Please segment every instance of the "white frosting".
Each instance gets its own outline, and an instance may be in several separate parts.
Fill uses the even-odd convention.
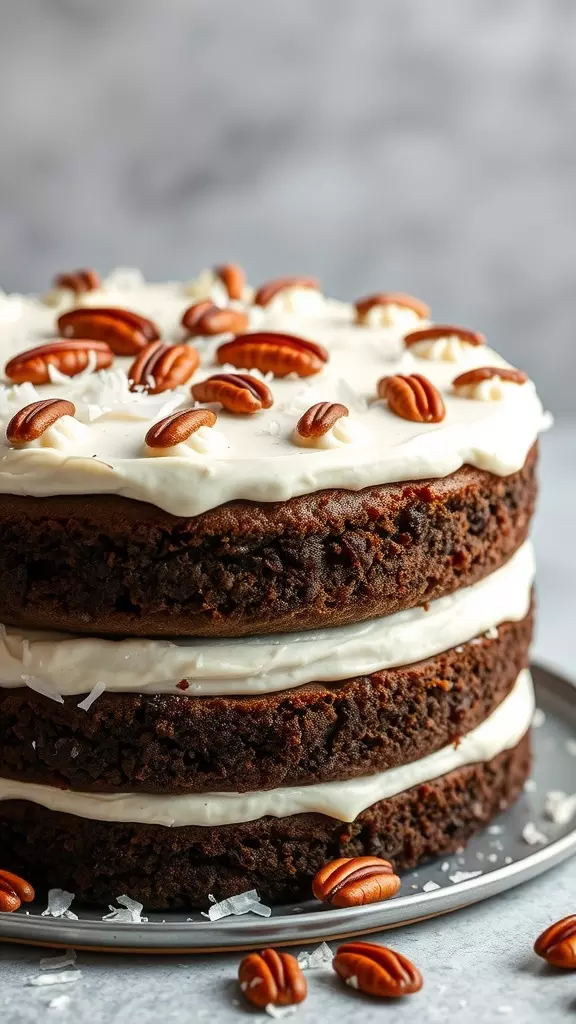
[[[485,346],[472,346],[456,334],[443,337],[432,339],[425,339],[410,345],[410,351],[418,358],[433,361],[441,361],[455,363],[460,361],[467,350],[472,347],[485,352]]]
[[[171,796],[129,793],[107,794],[66,790],[30,783],[0,779],[0,800],[28,800],[49,809],[95,820],[157,824],[167,826],[211,826],[246,822],[268,816],[280,818],[307,812],[321,813],[342,821],[351,822],[364,810],[376,803],[467,765],[489,761],[503,751],[514,748],[529,728],[534,710],[534,694],[529,672],[523,670],[510,694],[487,719],[458,742],[407,765],[357,779],[247,793],[209,793]]]
[[[132,393],[118,381],[133,360],[118,357],[112,369],[34,388],[30,385],[8,387],[0,393],[0,492],[29,495],[113,493],[152,503],[176,515],[192,516],[236,498],[270,502],[333,487],[357,490],[374,484],[446,476],[467,463],[503,476],[519,470],[538,433],[548,423],[531,382],[517,388],[514,401],[468,402],[453,393],[451,385],[456,373],[453,363],[429,362],[426,373],[443,394],[447,415],[439,424],[413,423],[395,416],[375,394],[379,378],[396,373],[421,372],[422,362],[403,346],[404,328],[371,328],[356,323],[354,306],[326,299],[313,289],[292,289],[302,293],[298,301],[306,304],[306,315],[278,311],[274,302],[266,309],[248,308],[252,327],[282,330],[318,341],[328,349],[331,358],[319,375],[304,379],[292,377],[270,381],[275,405],[250,417],[218,411],[218,427],[230,445],[202,459],[181,457],[182,453],[147,459],[143,441],[148,428],[175,408],[191,406],[189,383],[176,393],[153,396]],[[97,292],[83,293],[82,303],[120,305],[152,318],[168,342],[182,341],[181,315],[191,302],[189,284],[144,284],[138,272],[120,270],[111,275]],[[67,397],[76,404],[76,417],[88,427],[85,435],[66,448],[13,449],[3,438],[8,419],[28,402],[47,397]],[[294,444],[293,432],[300,415],[318,401],[342,402],[354,413],[364,431],[351,444],[307,450]],[[56,335],[56,310],[33,298],[16,297],[8,323],[0,314],[0,351],[3,361]],[[465,346],[457,373],[482,365],[509,365],[488,348]],[[193,383],[221,369],[213,358],[221,337],[194,340],[202,359]],[[9,296],[1,301],[0,309],[13,301]]]
[[[519,621],[528,613],[535,562],[531,545],[527,542],[505,566],[473,585],[430,603],[428,610],[416,608],[358,624],[303,633],[269,637],[165,641],[140,638],[111,640],[0,627],[0,688],[14,688],[28,685],[49,694],[72,695],[85,693],[104,680],[108,692],[181,693],[176,683],[184,679],[190,683],[186,693],[195,696],[236,695],[260,695],[290,689],[313,681],[331,682],[400,665],[412,664],[469,641],[507,621]]]
[[[72,416],[65,415],[58,420],[41,435],[33,440],[17,446],[29,448],[52,448],[64,452],[72,450],[77,444],[85,439],[87,432],[87,427]]]
[[[394,328],[404,334],[415,329],[420,328],[428,323],[427,319],[422,318],[415,310],[409,307],[395,303],[376,304],[362,316],[361,321],[365,326],[376,328]]]
[[[498,402],[507,401],[511,403],[515,401],[520,390],[527,385],[514,382],[495,376],[477,383],[453,387],[453,391],[457,396],[469,399],[486,402]]]
[[[366,428],[355,418],[348,416],[343,416],[336,421],[334,426],[325,433],[318,436],[303,437],[295,428],[292,437],[294,443],[300,447],[315,448],[319,450],[325,450],[350,445],[367,443]]]

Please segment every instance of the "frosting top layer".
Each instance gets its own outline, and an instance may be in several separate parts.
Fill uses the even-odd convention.
[[[175,391],[152,395],[130,392],[126,372],[133,359],[116,357],[113,368],[66,379],[52,369],[52,383],[35,387],[28,383],[0,389],[0,492],[25,495],[116,494],[153,504],[175,515],[193,516],[231,500],[278,501],[332,487],[356,490],[373,485],[448,475],[467,463],[503,476],[520,470],[536,437],[548,422],[532,382],[503,389],[501,399],[485,401],[452,393],[453,378],[479,366],[506,367],[510,365],[486,345],[456,345],[453,339],[434,347],[404,346],[403,336],[415,326],[401,307],[359,324],[352,304],[331,300],[310,288],[280,294],[266,307],[236,302],[231,305],[248,310],[251,330],[281,331],[319,342],[330,356],[322,371],[311,377],[265,378],[275,398],[273,406],[246,417],[225,411],[216,404],[209,406],[219,415],[215,428],[202,428],[201,444],[168,448],[161,457],[152,457],[143,440],[150,426],[177,409],[194,407],[189,385],[222,371],[260,373],[250,367],[220,367],[215,360],[216,350],[230,335],[192,340],[202,359],[190,382]],[[65,289],[51,297],[57,307],[35,298],[0,295],[0,354],[3,364],[14,355],[58,337],[57,316],[74,304],[118,306],[153,319],[166,342],[182,342],[187,337],[179,323],[185,309],[207,290],[216,302],[226,301],[219,281],[202,277],[201,282],[148,284],[135,272],[117,271],[104,281],[101,289],[75,297]],[[61,396],[75,402],[77,419],[86,429],[57,431],[41,445],[12,447],[5,437],[5,427],[16,411],[35,400]],[[425,375],[440,392],[446,408],[446,417],[439,423],[418,423],[398,417],[377,394],[377,382],[385,376],[416,373]],[[304,412],[318,402],[342,403],[350,412],[332,438],[320,437],[317,445],[300,443],[295,427]]]

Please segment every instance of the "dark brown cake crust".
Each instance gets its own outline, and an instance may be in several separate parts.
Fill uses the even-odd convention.
[[[521,669],[526,666],[532,627],[532,613],[520,622],[501,625],[495,638],[485,636],[425,661],[333,684],[318,683],[262,697],[223,697],[151,696],[104,693],[87,712],[77,707],[81,697],[68,698],[63,706],[28,689],[0,690],[0,772],[2,776],[75,789],[135,791],[175,793],[225,790],[246,791],[347,779],[414,761],[444,746],[478,726],[510,692]]]
[[[521,471],[504,478],[466,466],[446,478],[367,488],[361,491],[328,490],[276,503],[232,502],[191,519],[178,518],[150,505],[112,495],[38,498],[0,495],[0,621],[23,626],[106,634],[228,636],[278,632],[359,621],[421,604],[475,582],[500,567],[525,540],[536,494],[536,445]]]
[[[124,892],[149,907],[207,906],[209,892],[220,899],[255,887],[265,901],[274,902],[310,896],[310,880],[323,863],[340,856],[377,855],[392,860],[397,870],[411,868],[426,859],[455,850],[519,795],[530,768],[530,741],[528,733],[512,751],[506,751],[487,763],[465,767],[379,803],[362,813],[353,824],[344,824],[320,814],[305,814],[279,819],[269,817],[245,824],[206,828],[188,827],[169,829],[162,826],[104,823],[48,811],[29,802],[13,801],[0,804],[0,847],[3,867],[29,879],[42,896],[49,887],[67,888],[83,901],[107,904]]]

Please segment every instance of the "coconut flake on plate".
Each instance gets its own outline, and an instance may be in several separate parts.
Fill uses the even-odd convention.
[[[452,875],[449,876],[450,881],[455,884],[457,883],[466,881],[479,876],[483,873],[481,870],[476,870],[474,871],[457,871]]]
[[[57,888],[49,889],[48,896],[48,907],[43,911],[41,916],[49,916],[57,918],[63,917],[74,920],[78,920],[77,915],[69,909],[76,895]]]
[[[109,904],[110,913],[102,917],[102,921],[111,921],[115,923],[147,923],[148,919],[142,916],[143,904],[126,895],[122,895],[116,898],[116,900],[120,907],[115,907]]]
[[[561,825],[565,825],[569,823],[576,813],[576,794],[569,795],[562,791],[549,791],[546,796],[544,810],[546,816],[556,824]]]
[[[544,712],[541,708],[536,708],[534,712],[532,723],[533,728],[540,728],[544,724],[546,720],[546,716]]]
[[[428,880],[422,887],[422,892],[429,892],[442,888],[439,884],[432,880]]]
[[[254,913],[260,916],[267,917],[271,916],[271,908],[261,903],[257,890],[249,890],[218,902],[211,893],[208,898],[212,905],[209,909],[208,913],[202,912],[202,916],[206,917],[211,921],[217,921],[228,916],[237,916],[249,913]]]
[[[528,845],[536,845],[548,843],[548,837],[540,830],[537,827],[533,822],[527,822],[522,831],[522,837]]]

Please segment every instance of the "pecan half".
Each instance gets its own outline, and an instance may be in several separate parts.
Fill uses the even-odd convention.
[[[6,437],[11,444],[20,444],[27,443],[38,438],[58,420],[64,416],[74,416],[76,411],[73,403],[67,400],[55,398],[51,398],[32,403],[26,406],[13,416],[6,429]]]
[[[99,340],[107,343],[116,355],[135,355],[150,342],[158,339],[160,335],[157,327],[153,322],[131,311],[120,308],[102,307],[81,307],[68,311],[59,317],[58,325],[63,336],[70,338]]]
[[[99,274],[94,269],[79,269],[79,270],[57,274],[54,278],[53,284],[55,288],[59,288],[71,290],[77,294],[84,293],[98,289],[101,285],[101,280]]]
[[[395,895],[401,887],[401,879],[394,873],[392,865],[389,861],[376,857],[368,857],[343,858],[337,859],[323,866],[313,879],[312,888],[314,896],[321,901],[340,907],[361,905],[385,900]]]
[[[378,997],[394,998],[414,993],[422,988],[423,982],[421,974],[408,958],[388,948],[365,942],[348,942],[339,947],[332,963],[335,971],[346,984],[367,994]]]
[[[249,953],[240,963],[238,975],[241,990],[248,1001],[255,1007],[264,1008],[269,1005],[284,1006],[300,1003],[307,997],[307,983],[297,960],[289,954],[266,948],[261,954]]]
[[[5,912],[12,912],[16,910],[20,907],[22,902],[30,902],[34,900],[35,896],[35,892],[32,886],[26,881],[19,876],[11,872],[0,869],[0,911]]]
[[[434,325],[422,328],[405,335],[404,340],[405,345],[409,347],[423,341],[430,341],[442,338],[451,337],[455,337],[464,343],[473,346],[478,346],[485,345],[486,339],[481,333],[465,328],[453,325]]]
[[[534,946],[534,951],[551,965],[562,968],[571,969],[576,969],[576,914],[561,919],[546,929],[538,938]]]
[[[187,382],[198,367],[200,360],[198,352],[191,346],[185,344],[169,345],[159,340],[150,344],[140,352],[128,371],[128,377],[131,382],[129,390],[143,389],[152,394],[156,394],[173,389]]]
[[[145,443],[152,448],[169,448],[185,441],[202,426],[212,427],[217,418],[215,413],[207,409],[196,409],[175,412],[152,426],[146,434]]]
[[[37,385],[50,382],[49,365],[53,366],[62,374],[73,377],[82,372],[89,365],[91,352],[93,353],[94,369],[99,370],[110,366],[113,362],[113,354],[107,342],[89,340],[66,340],[53,341],[25,351],[15,356],[6,364],[5,375],[11,380],[17,383],[30,382]]]
[[[391,292],[389,293],[377,293],[366,296],[360,299],[355,302],[356,316],[358,322],[363,322],[372,309],[379,306],[388,306],[393,305],[412,310],[420,319],[427,319],[430,315],[430,308],[426,303],[419,299],[405,293],[399,292]]]
[[[502,380],[520,385],[527,382],[528,377],[524,372],[517,369],[500,367],[479,367],[466,372],[456,377],[452,383],[453,388],[465,387],[481,383],[487,380],[498,378]]]
[[[214,374],[206,380],[193,385],[191,389],[193,397],[198,401],[207,402],[219,402],[226,410],[239,414],[253,414],[261,410],[270,408],[273,404],[273,395],[267,385],[262,381],[248,374]]]
[[[246,276],[244,270],[237,264],[225,264],[214,267],[214,273],[220,280],[226,289],[230,300],[241,300],[243,295],[246,282]]]
[[[212,336],[227,333],[239,334],[247,330],[249,326],[249,317],[244,311],[228,308],[222,309],[215,305],[211,299],[199,301],[188,308],[183,314],[181,323],[191,336]]]
[[[218,347],[215,357],[220,364],[230,363],[238,368],[257,369],[264,373],[271,372],[277,377],[282,377],[295,372],[298,376],[306,377],[320,372],[328,358],[328,353],[320,344],[292,335],[274,332],[256,332],[240,335]]]
[[[317,278],[309,277],[283,277],[266,282],[257,289],[253,301],[255,305],[263,307],[267,306],[279,293],[288,289],[297,288],[306,288],[318,291],[320,290],[320,284]]]
[[[391,411],[400,417],[415,422],[441,422],[445,416],[445,408],[441,395],[434,385],[425,376],[418,374],[404,376],[396,375],[383,378],[378,382],[378,396],[386,400]]]
[[[339,403],[322,402],[316,404],[308,409],[299,420],[297,426],[297,432],[303,437],[318,437],[327,433],[339,419],[349,415],[349,411],[347,407]]]

